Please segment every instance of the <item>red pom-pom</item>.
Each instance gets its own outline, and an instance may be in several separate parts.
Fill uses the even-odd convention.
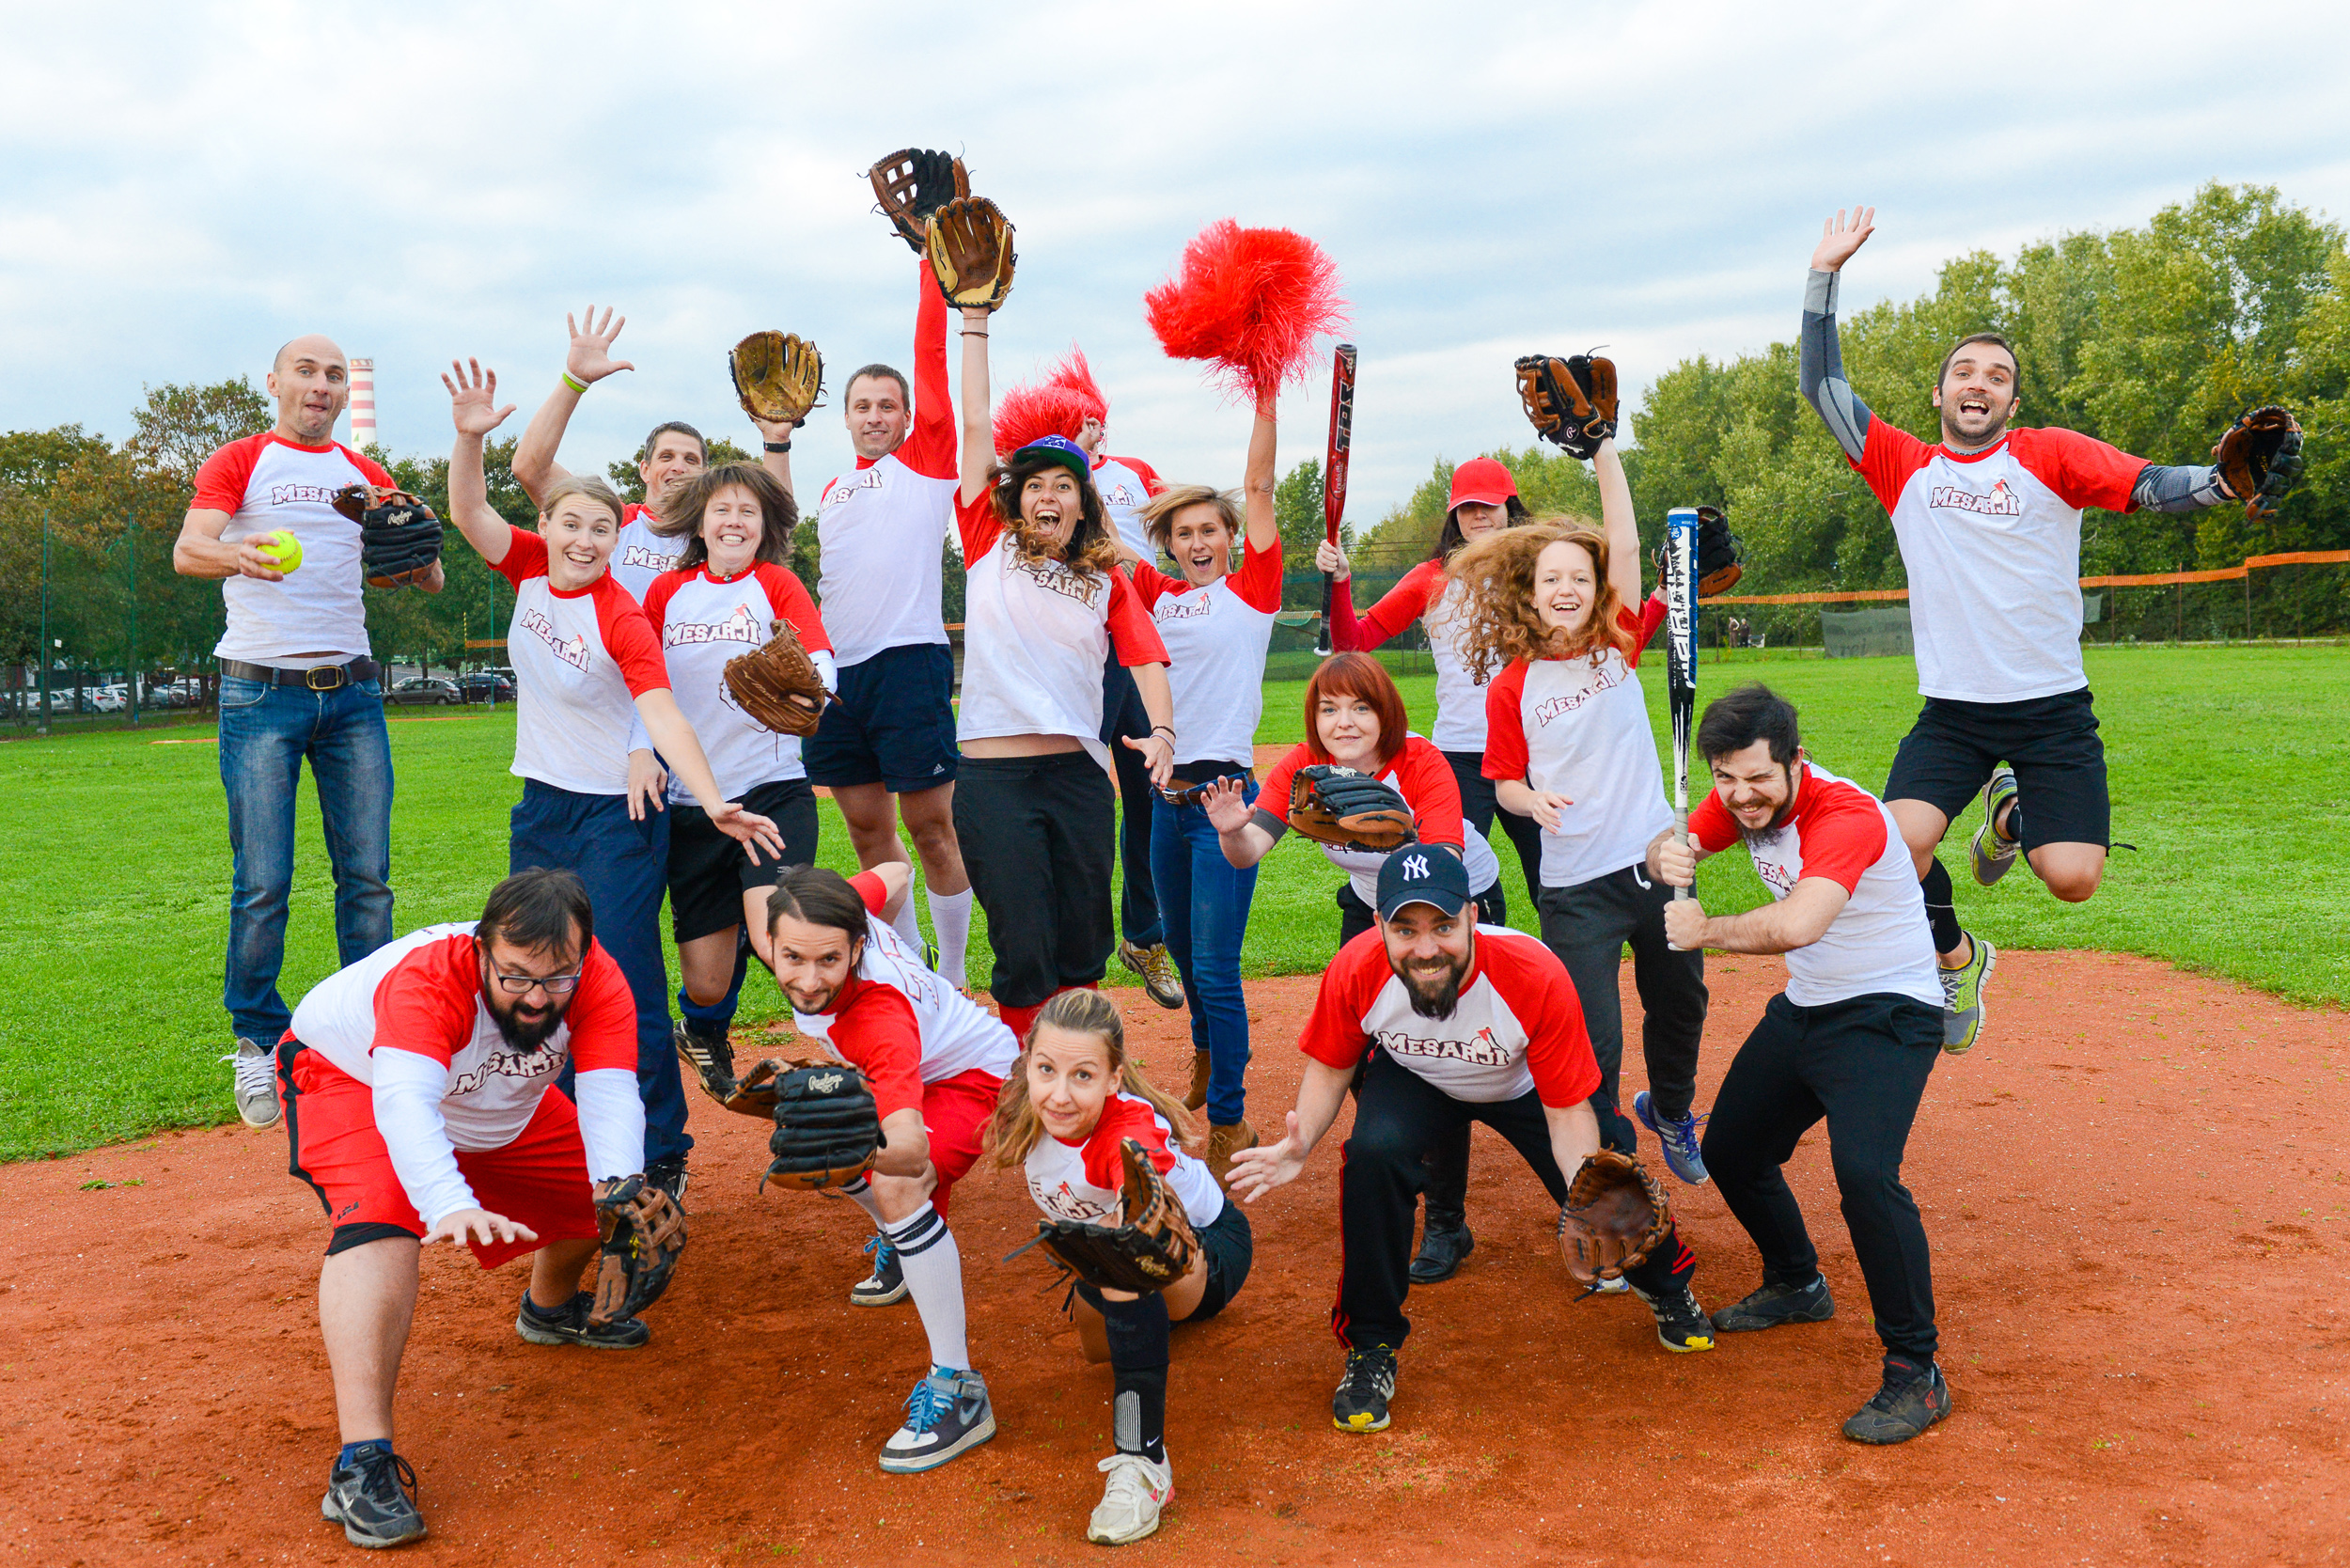
[[[1146,294],[1146,317],[1169,357],[1211,360],[1233,394],[1262,403],[1286,382],[1303,379],[1314,358],[1315,341],[1348,320],[1335,264],[1314,242],[1287,229],[1245,228],[1230,219],[1213,224],[1185,247],[1179,274]]]
[[[1089,417],[1107,422],[1108,405],[1091,372],[1082,349],[1073,343],[1070,353],[1046,374],[1046,384],[1062,388],[1074,398]]]
[[[1014,387],[1002,395],[994,415],[994,440],[999,456],[1009,454],[1044,435],[1055,434],[1075,441],[1088,418],[1106,421],[1107,406],[1081,350],[1073,344],[1069,354],[1048,371],[1041,384]]]

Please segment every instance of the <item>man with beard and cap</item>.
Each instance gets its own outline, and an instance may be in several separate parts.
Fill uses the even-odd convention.
[[[1360,1074],[1359,1103],[1342,1154],[1340,1223],[1344,1261],[1331,1325],[1348,1355],[1331,1411],[1338,1430],[1364,1434],[1386,1429],[1403,1340],[1416,1200],[1428,1178],[1422,1156],[1436,1140],[1471,1121],[1482,1121],[1510,1142],[1533,1168],[1554,1202],[1564,1205],[1571,1173],[1601,1147],[1598,1119],[1589,1101],[1601,1080],[1573,983],[1561,963],[1537,939],[1505,928],[1476,925],[1465,869],[1448,848],[1415,844],[1393,851],[1379,871],[1376,927],[1347,943],[1325,974],[1300,1044],[1308,1058],[1298,1099],[1280,1142],[1242,1152],[1233,1160],[1229,1190],[1249,1203],[1298,1176]],[[1712,1327],[1690,1289],[1695,1257],[1670,1229],[1646,1260],[1623,1275],[1654,1315],[1660,1342],[1675,1353],[1713,1349]]]
[[[642,1174],[645,1118],[637,1091],[635,1005],[619,965],[595,941],[588,891],[572,871],[544,869],[517,872],[493,889],[478,921],[431,926],[392,942],[318,984],[299,1004],[275,1056],[292,1172],[312,1186],[333,1224],[318,1293],[342,1441],[321,1510],[357,1545],[382,1547],[425,1534],[411,1466],[393,1450],[393,1394],[418,1294],[421,1244],[464,1240],[485,1269],[533,1254],[515,1332],[530,1343],[634,1349],[650,1337],[639,1319],[590,1323],[591,1297],[577,1286],[598,1247],[597,1185]],[[555,1084],[566,1065],[576,1066],[576,1105]]]

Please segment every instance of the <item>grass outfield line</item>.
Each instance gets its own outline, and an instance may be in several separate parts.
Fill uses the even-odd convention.
[[[56,1154],[170,1126],[212,1124],[233,1117],[227,1069],[214,1059],[230,1043],[219,998],[229,874],[225,805],[210,728],[174,726],[168,735],[122,731],[0,744],[0,873],[8,889],[0,937],[12,982],[0,998],[0,1159]],[[2105,888],[2086,906],[2059,904],[2021,867],[1987,891],[1965,875],[1966,818],[1946,846],[1964,921],[2002,946],[2105,949],[2155,956],[2311,1003],[2350,1002],[2350,954],[2339,928],[2350,902],[2350,811],[2342,789],[2350,745],[2321,715],[2350,711],[2350,663],[2329,647],[2088,650],[2112,778],[2117,849]],[[397,931],[472,916],[506,868],[507,813],[517,796],[510,713],[392,723],[398,785],[393,839]],[[1747,678],[1764,677],[1803,709],[1807,744],[1821,764],[1875,790],[1918,707],[1911,660],[1740,659],[1702,666],[1700,700]],[[1335,872],[1308,845],[1285,839],[1261,873],[1245,960],[1248,974],[1314,973],[1328,962],[1336,932]],[[293,1000],[333,967],[332,888],[312,792],[305,788],[284,991]],[[1763,896],[1743,855],[1730,855],[1700,872],[1700,896],[1716,910],[1748,908]],[[1302,736],[1302,682],[1268,684],[1261,742],[1293,742]],[[1513,925],[1532,929],[1513,850],[1496,834]],[[822,862],[854,870],[838,809],[822,802]],[[754,966],[744,1019],[774,1018],[782,1011],[773,981]],[[1404,677],[1405,700],[1423,725],[1433,714],[1433,678]],[[1661,749],[1669,740],[1661,677],[1644,681]],[[987,975],[983,916],[975,918],[974,979]]]

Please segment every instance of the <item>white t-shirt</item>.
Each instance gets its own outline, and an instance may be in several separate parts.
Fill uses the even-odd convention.
[[[2092,437],[2061,429],[2015,430],[1985,451],[1961,455],[1924,442],[1872,415],[1861,461],[1853,463],[1890,515],[1904,563],[1920,694],[1928,697],[1979,702],[2013,702],[2082,689],[2088,684],[2079,646],[2084,611],[2078,583],[2083,508],[2130,510],[2133,486],[2147,463]]]
[[[608,568],[609,575],[642,604],[653,582],[662,574],[674,570],[687,541],[683,537],[668,538],[652,531],[651,515],[642,504],[630,503],[623,509],[623,523]]]
[[[1030,1151],[1023,1168],[1031,1199],[1049,1218],[1117,1226],[1122,1214],[1123,1166],[1120,1146],[1127,1137],[1136,1140],[1183,1208],[1194,1230],[1212,1224],[1222,1213],[1226,1197],[1204,1164],[1181,1149],[1165,1119],[1144,1098],[1121,1091],[1108,1097],[1093,1131],[1081,1142],[1068,1143],[1047,1133]]]
[[[1399,753],[1378,776],[1396,789],[1414,814],[1416,834],[1420,842],[1447,844],[1460,854],[1473,891],[1482,896],[1499,878],[1499,862],[1484,837],[1470,830],[1463,813],[1458,783],[1448,761],[1428,738],[1410,734]],[[1284,756],[1262,779],[1253,821],[1276,836],[1286,830],[1286,817],[1295,771],[1318,760],[1302,743]],[[1355,896],[1375,907],[1378,872],[1386,858],[1386,853],[1317,842],[1328,860],[1347,874]]]
[[[1418,619],[1423,622],[1436,676],[1437,714],[1430,737],[1443,752],[1478,753],[1486,747],[1487,729],[1484,684],[1475,677],[1460,648],[1466,587],[1449,578],[1442,561],[1425,560],[1413,568],[1370,610],[1355,620],[1355,635],[1345,641],[1345,651],[1371,651]]]
[[[1563,964],[1537,940],[1506,928],[1480,925],[1476,931],[1476,955],[1449,1018],[1429,1019],[1414,1011],[1403,981],[1393,973],[1379,929],[1364,932],[1341,949],[1322,980],[1314,1010],[1300,1040],[1301,1051],[1328,1066],[1343,1070],[1361,1062],[1372,1046],[1457,1101],[1486,1104],[1514,1099],[1533,1090],[1546,1106],[1564,1107],[1588,1100],[1602,1083],[1577,996]]]
[[[829,662],[829,644],[822,619],[797,576],[779,565],[762,561],[731,579],[713,578],[706,564],[691,572],[670,572],[656,579],[645,602],[646,615],[661,642],[671,690],[699,740],[723,797],[736,801],[756,785],[806,776],[799,737],[772,731],[742,711],[723,675],[726,664],[766,644],[777,619],[788,622],[822,668]],[[669,798],[680,803],[693,800],[690,790],[672,776]]]
[[[1133,585],[1157,630],[1167,655],[1177,773],[1192,761],[1214,761],[1250,766],[1262,707],[1264,665],[1282,591],[1282,552],[1278,543],[1261,552],[1244,544],[1241,568],[1202,588],[1165,574],[1145,561],[1133,568]]]
[[[1130,548],[1148,562],[1156,552],[1138,515],[1139,509],[1165,488],[1152,467],[1139,459],[1104,456],[1095,459],[1091,477],[1112,525]]]
[[[1629,662],[1611,647],[1596,657],[1512,662],[1487,688],[1488,735],[1482,773],[1494,780],[1521,779],[1535,790],[1563,794],[1573,803],[1559,810],[1562,832],[1542,831],[1542,885],[1572,887],[1644,861],[1648,844],[1674,820],[1664,792],[1661,765],[1637,671],[1637,654],[1663,618],[1662,604],[1652,596],[1637,612],[1622,610],[1622,625],[1634,636],[1635,651]]]
[[[1775,830],[1746,838],[1755,868],[1775,900],[1784,900],[1805,877],[1829,877],[1846,888],[1850,898],[1820,940],[1784,954],[1788,970],[1787,998],[1797,1006],[1817,1007],[1872,994],[1904,995],[1939,1010],[1944,1000],[1919,883],[1911,855],[1888,809],[1866,791],[1807,761],[1791,813]],[[1689,830],[1694,840],[1710,854],[1728,849],[1742,838],[1739,824],[1713,792],[1691,812]]]
[[[228,545],[282,529],[291,530],[303,549],[301,567],[277,582],[233,574],[221,583],[227,624],[214,652],[220,657],[283,668],[302,668],[346,662],[370,653],[364,610],[360,528],[330,505],[334,494],[352,484],[393,485],[382,465],[338,443],[306,448],[266,431],[225,445],[205,461],[197,475],[192,507],[230,513],[220,539]]]
[[[1112,763],[1100,737],[1104,667],[1113,642],[1123,665],[1167,664],[1167,654],[1132,584],[1115,568],[1086,576],[1053,559],[1028,560],[1014,549],[995,510],[990,492],[983,490],[969,505],[958,505],[957,517],[968,567],[965,601],[965,653],[957,727],[957,743],[997,736],[1033,734],[1073,737],[1106,769]]]
[[[583,794],[624,795],[627,792],[628,759],[638,695],[670,685],[658,642],[638,604],[606,572],[586,588],[558,594],[548,582],[548,551],[542,536],[511,528],[509,552],[495,568],[516,589],[507,651],[517,677],[517,741],[512,774]]]

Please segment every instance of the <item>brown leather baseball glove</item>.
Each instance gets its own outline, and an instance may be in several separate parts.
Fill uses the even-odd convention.
[[[1525,411],[1539,435],[1557,444],[1575,457],[1586,460],[1594,457],[1600,443],[1617,433],[1619,400],[1616,368],[1610,359],[1580,354],[1565,358],[1541,354],[1522,357],[1514,363]]]
[[[729,372],[742,407],[757,421],[802,425],[809,410],[822,404],[823,366],[817,346],[796,336],[765,329],[746,336],[728,353]]]
[[[877,198],[878,208],[918,256],[924,254],[930,220],[946,201],[969,196],[968,179],[963,161],[939,150],[907,149],[893,153],[873,164],[868,173]]]
[[[998,309],[1010,290],[1017,259],[1013,246],[1014,228],[992,199],[961,197],[947,203],[930,221],[927,252],[932,271],[948,304],[957,308]]]
[[[828,696],[821,672],[788,621],[776,620],[773,637],[760,649],[728,661],[722,671],[729,693],[744,713],[772,731],[805,737],[816,731]]]
[[[666,1288],[687,1240],[685,1216],[666,1191],[638,1174],[621,1178],[607,1178],[596,1186],[594,1203],[603,1246],[597,1271],[589,1321],[599,1325],[632,1317],[659,1299]]]
[[[2257,520],[2272,515],[2300,478],[2303,469],[2303,433],[2293,415],[2280,405],[2264,405],[2241,415],[2213,449],[2214,459],[2231,492],[2247,503],[2247,517]]]
[[[1317,764],[1299,768],[1293,776],[1287,821],[1291,828],[1316,841],[1374,851],[1388,851],[1418,839],[1411,808],[1395,788],[1374,777],[1337,764]]]
[[[1095,1288],[1138,1293],[1161,1292],[1183,1278],[1198,1256],[1198,1244],[1183,1208],[1136,1139],[1126,1138],[1120,1145],[1124,1173],[1121,1191],[1120,1223],[1114,1226],[1067,1220],[1041,1220],[1039,1241],[1065,1266]]]
[[[1619,1277],[1646,1260],[1666,1236],[1672,1223],[1666,1191],[1633,1156],[1604,1148],[1587,1157],[1574,1178],[1559,1221],[1559,1243],[1569,1273],[1586,1287]]]

